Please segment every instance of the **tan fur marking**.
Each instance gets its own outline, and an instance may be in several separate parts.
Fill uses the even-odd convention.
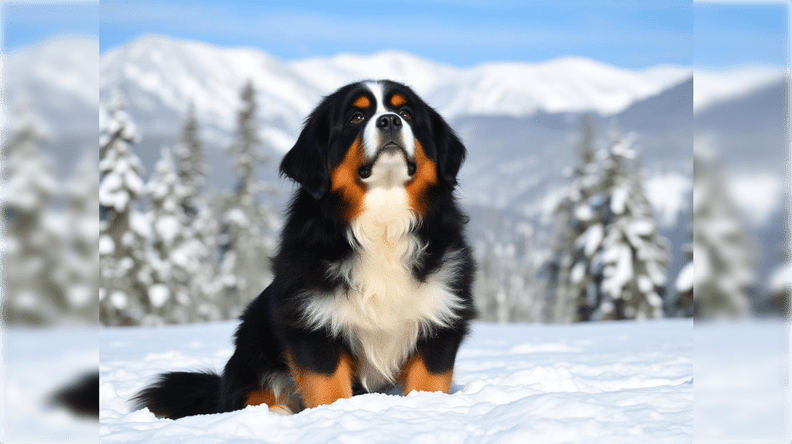
[[[391,97],[391,105],[394,107],[399,107],[403,105],[407,102],[406,98],[402,95],[397,93]]]
[[[250,392],[246,399],[245,406],[255,406],[265,404],[269,407],[270,411],[281,414],[291,414],[295,412],[299,412],[301,408],[298,397],[288,394],[275,395],[270,389],[258,389]]]
[[[352,394],[352,381],[355,365],[351,357],[346,353],[341,355],[335,371],[329,375],[317,373],[298,367],[291,357],[287,354],[287,362],[290,369],[290,374],[299,394],[301,395],[306,408],[312,408],[317,406],[330,404],[341,398],[350,398]]]
[[[360,109],[366,109],[370,107],[371,103],[369,98],[365,96],[360,96],[353,102],[353,106]]]
[[[414,390],[419,391],[441,391],[444,393],[449,393],[453,374],[453,370],[438,374],[434,374],[428,371],[422,359],[416,353],[404,364],[400,378],[403,385],[404,394],[407,394]]]
[[[279,404],[277,398],[271,391],[267,390],[254,390],[248,394],[247,398],[245,402],[245,406],[266,404],[271,407]]]
[[[437,182],[436,164],[430,159],[426,155],[421,144],[416,139],[415,145],[416,173],[409,183],[407,183],[406,188],[409,198],[411,207],[419,214],[423,216],[428,212],[429,204],[426,198],[426,192],[429,187]]]
[[[333,171],[331,175],[331,190],[341,194],[343,203],[340,209],[344,218],[349,221],[356,219],[361,213],[363,206],[363,200],[366,190],[366,186],[360,179],[359,170],[364,158],[364,154],[360,138],[357,138],[349,149],[343,161]]]

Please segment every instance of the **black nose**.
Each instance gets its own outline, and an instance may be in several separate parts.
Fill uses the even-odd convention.
[[[387,131],[392,131],[400,129],[401,125],[401,120],[398,115],[394,114],[386,114],[377,119],[376,124],[377,127]]]

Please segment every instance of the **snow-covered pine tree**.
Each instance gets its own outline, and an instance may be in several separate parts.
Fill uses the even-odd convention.
[[[185,246],[194,262],[194,273],[189,281],[191,295],[194,300],[196,320],[209,321],[222,319],[223,315],[221,307],[225,302],[221,301],[223,285],[219,275],[218,248],[219,225],[215,214],[218,214],[209,203],[210,199],[202,196],[197,201],[196,214],[189,227],[192,233]]]
[[[182,206],[184,199],[184,191],[178,180],[178,175],[169,148],[162,148],[161,155],[154,172],[147,186],[151,202],[148,217],[151,228],[150,242],[152,247],[151,262],[153,283],[147,290],[151,312],[147,313],[142,322],[146,324],[169,323],[184,323],[192,320],[194,308],[190,295],[188,283],[197,270],[193,269],[194,264],[186,247],[192,234],[187,225],[187,219]]]
[[[592,224],[576,241],[576,246],[583,251],[586,258],[574,265],[572,271],[573,281],[579,273],[594,275],[595,299],[586,301],[578,311],[581,320],[597,320],[657,318],[662,316],[663,298],[665,291],[669,242],[659,234],[651,205],[644,194],[642,177],[639,173],[633,135],[623,135],[613,123],[610,136],[610,146],[602,162],[602,182],[601,195],[589,201],[598,217],[597,223]]]
[[[144,216],[134,211],[134,204],[144,193],[143,168],[139,159],[131,150],[131,146],[140,140],[130,116],[123,109],[124,103],[120,95],[114,94],[107,110],[100,106],[100,158],[99,165],[100,177],[99,192],[100,214],[100,237],[99,241],[100,259],[100,321],[106,325],[139,325],[145,313],[152,311],[148,296],[148,288],[152,282],[146,254],[146,240],[148,228]]]
[[[199,134],[200,130],[196,115],[194,103],[191,101],[188,111],[188,115],[183,127],[181,141],[175,148],[179,179],[183,188],[183,200],[182,205],[185,213],[191,220],[195,218],[200,205],[199,201],[205,183],[208,169],[205,152]]]
[[[213,209],[208,203],[204,188],[208,169],[204,145],[200,137],[200,129],[196,114],[194,102],[191,102],[188,111],[188,115],[183,127],[181,140],[175,147],[178,173],[182,191],[182,207],[187,220],[189,234],[185,241],[185,247],[188,251],[194,273],[189,282],[189,291],[195,307],[194,320],[218,320],[221,316],[219,308],[220,284],[217,278],[218,266],[216,259],[219,226]]]
[[[792,264],[786,256],[785,261],[775,267],[771,273],[768,282],[768,294],[764,309],[768,313],[777,316],[786,317],[788,320],[792,315],[790,311],[790,298],[792,295]]]
[[[515,237],[514,241],[499,240],[492,232],[488,233],[483,242],[478,242],[475,249],[478,266],[478,275],[476,280],[477,310],[481,320],[500,323],[521,322],[537,322],[542,320],[543,305],[537,280],[537,273],[541,260],[533,248],[533,229],[528,223],[518,223],[514,230]]]
[[[99,323],[99,301],[97,297],[100,277],[98,240],[99,230],[99,203],[98,199],[99,175],[97,168],[96,151],[90,150],[85,153],[77,165],[68,184],[68,222],[70,237],[65,259],[62,264],[65,269],[67,298],[77,317],[85,322]]]
[[[788,210],[784,215],[784,220],[786,227],[786,242],[773,248],[778,252],[773,255],[776,262],[765,282],[763,295],[753,302],[753,313],[760,316],[769,316],[786,318],[788,320],[792,319],[792,250],[792,219]],[[789,202],[791,190],[787,187],[784,197],[785,202]]]
[[[234,316],[267,285],[270,279],[269,258],[274,250],[275,242],[271,235],[277,224],[274,213],[259,202],[257,197],[259,192],[265,189],[256,177],[256,167],[269,161],[261,149],[261,141],[258,135],[257,107],[256,94],[252,82],[248,81],[241,90],[241,106],[238,112],[238,140],[228,147],[228,153],[233,158],[234,169],[238,179],[234,192],[228,199],[222,222],[221,242],[223,255],[220,271],[226,302],[231,311],[225,315]]]
[[[715,156],[704,141],[697,140],[694,147],[693,248],[694,265],[693,286],[696,318],[737,318],[747,316],[750,310],[749,294],[755,284],[757,263],[755,242],[749,237],[736,208],[730,198],[724,182],[720,176],[719,168]]]
[[[552,231],[554,240],[551,258],[545,266],[548,276],[546,312],[544,317],[556,323],[569,323],[577,318],[576,309],[580,306],[580,302],[587,299],[586,290],[591,280],[591,276],[581,276],[576,280],[571,280],[571,271],[580,253],[575,247],[575,241],[593,222],[593,214],[588,203],[589,199],[600,192],[601,182],[595,159],[596,150],[595,145],[596,133],[593,117],[587,114],[582,117],[580,127],[581,137],[575,148],[578,159],[578,166],[568,171],[571,181],[564,195],[557,206],[554,214]]]
[[[59,282],[57,270],[62,260],[62,235],[53,230],[55,224],[47,220],[52,215],[49,206],[57,190],[51,160],[43,151],[47,136],[40,119],[36,119],[26,102],[18,102],[8,118],[8,137],[5,141],[2,154],[5,194],[2,205],[4,230],[3,255],[3,273],[5,294],[3,308],[4,322],[11,324],[45,325],[60,322],[60,317],[68,308],[63,289],[63,282]]]
[[[695,315],[694,310],[694,274],[693,251],[693,224],[692,205],[685,211],[688,227],[688,242],[682,246],[683,260],[685,264],[679,272],[675,280],[675,288],[677,292],[676,300],[668,301],[666,312],[673,316],[679,316],[690,317]],[[691,191],[691,202],[693,195]]]
[[[556,244],[554,258],[550,265],[552,287],[555,291],[555,322],[658,317],[662,316],[662,304],[666,281],[667,241],[659,235],[651,207],[642,190],[642,179],[638,171],[633,136],[623,136],[614,124],[607,149],[596,152],[591,148],[593,139],[584,122],[582,142],[579,149],[582,166],[572,172],[573,179],[567,194],[560,203],[556,215]]]

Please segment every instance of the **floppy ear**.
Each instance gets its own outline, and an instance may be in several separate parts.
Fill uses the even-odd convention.
[[[327,192],[330,186],[327,153],[327,147],[329,139],[329,122],[325,115],[317,110],[308,119],[294,146],[284,157],[280,165],[280,173],[297,182],[317,200],[324,196]]]
[[[430,117],[432,128],[434,141],[437,152],[437,162],[439,177],[452,187],[457,185],[457,174],[466,156],[466,149],[459,138],[443,118],[433,109],[429,108]]]

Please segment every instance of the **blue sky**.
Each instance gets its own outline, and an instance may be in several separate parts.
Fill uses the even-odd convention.
[[[695,66],[713,68],[743,63],[787,64],[787,21],[786,6],[705,5],[673,0],[659,1],[601,0],[596,1],[438,0],[351,0],[339,2],[301,1],[141,1],[103,1],[99,3],[76,5],[39,4],[33,5],[4,4],[4,48],[11,49],[65,33],[100,35],[100,51],[105,51],[151,33],[203,41],[223,46],[245,46],[261,49],[282,60],[331,55],[344,52],[368,54],[383,50],[400,50],[456,66],[470,66],[487,61],[539,61],[571,55],[588,57],[631,69],[663,64],[694,65],[694,36],[696,41]]]
[[[789,13],[787,4],[726,4],[696,3],[694,18],[694,67],[699,68],[721,68],[751,65],[789,65],[789,40],[788,23]]]

